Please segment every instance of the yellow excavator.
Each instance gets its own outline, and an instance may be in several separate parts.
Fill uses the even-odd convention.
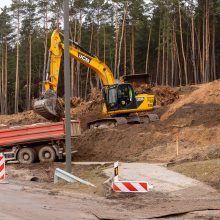
[[[92,69],[101,79],[103,87],[102,92],[104,100],[103,110],[102,112],[104,116],[109,116],[89,123],[89,127],[98,127],[101,125],[114,126],[118,124],[133,123],[138,123],[158,120],[158,116],[155,114],[148,114],[148,112],[154,110],[156,106],[156,99],[154,95],[142,94],[136,95],[131,84],[125,83],[117,83],[110,69],[105,63],[101,62],[99,58],[87,51],[75,42],[71,41],[73,46],[69,47],[70,56],[78,61],[82,64]],[[57,92],[61,59],[64,48],[64,44],[61,39],[61,35],[58,30],[55,30],[51,37],[50,49],[47,66],[47,70],[45,76],[45,80],[43,84],[43,90],[41,98],[35,101],[33,107],[34,111],[49,120],[60,120],[60,109],[57,100]]]

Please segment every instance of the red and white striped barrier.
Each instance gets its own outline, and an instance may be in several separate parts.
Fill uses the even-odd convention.
[[[118,192],[139,192],[139,193],[143,192],[147,192],[154,187],[148,184],[148,182],[144,181],[119,181],[118,175],[119,173],[118,165],[119,165],[117,161],[115,164],[114,162],[114,178],[112,183],[112,187],[113,191]]]
[[[114,181],[112,185],[113,191],[118,192],[148,192],[149,190],[149,186],[147,182],[133,181]]]
[[[3,154],[0,154],[0,183],[4,181],[5,181],[5,158]]]

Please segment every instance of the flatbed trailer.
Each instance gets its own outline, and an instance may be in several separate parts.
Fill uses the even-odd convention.
[[[46,162],[51,162],[57,159],[62,160],[65,156],[65,130],[64,121],[60,122],[52,123],[41,123],[30,125],[10,127],[8,128],[0,129],[0,153],[4,154],[6,161],[19,161],[20,163],[27,164],[33,163],[37,161]],[[71,138],[73,139],[77,137],[81,134],[80,123],[78,120],[71,120]]]

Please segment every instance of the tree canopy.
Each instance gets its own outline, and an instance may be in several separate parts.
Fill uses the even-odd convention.
[[[71,39],[78,42],[81,46],[95,54],[108,65],[117,79],[125,74],[149,73],[152,83],[157,85],[178,86],[208,82],[220,78],[220,66],[218,60],[220,56],[220,42],[218,36],[220,32],[220,18],[219,14],[220,6],[220,0],[153,0],[149,1],[139,0],[70,0],[70,35]],[[63,33],[63,0],[12,0],[11,6],[0,9],[0,109],[1,114],[12,113],[17,110],[22,111],[29,109],[31,100],[40,96],[44,72],[47,58],[51,33],[56,27]],[[85,98],[92,87],[102,88],[99,79],[92,71],[72,60],[71,65],[71,77],[72,95]],[[59,88],[59,95],[63,96],[63,69],[62,67]]]

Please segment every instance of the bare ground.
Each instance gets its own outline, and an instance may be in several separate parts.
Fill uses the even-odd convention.
[[[208,184],[217,189],[220,190],[220,174],[219,170],[220,164],[220,159],[213,159],[215,160],[210,160],[195,162],[190,162],[173,165],[170,166],[170,169],[181,173],[185,175],[198,180],[207,184]]]
[[[220,138],[219,134],[220,126],[220,81],[217,81],[203,85],[179,88],[180,98],[169,105],[161,107],[156,111],[162,120],[151,124],[129,125],[121,126],[112,129],[92,130],[86,130],[84,134],[79,138],[75,144],[78,152],[76,160],[89,161],[87,160],[98,161],[118,160],[125,161],[150,161],[161,162],[194,161],[212,159],[220,157],[220,146],[219,148]],[[81,115],[83,122],[93,119],[99,109],[95,108],[89,114]],[[179,137],[179,151],[178,156],[176,151],[177,139],[177,134]],[[92,115],[91,118],[87,116]]]
[[[220,198],[219,193],[214,190],[207,190],[198,185],[198,189],[194,186],[181,189],[180,185],[179,190],[171,189],[172,193],[161,190],[156,190],[143,194],[122,194],[114,193],[105,198],[99,189],[102,181],[106,178],[102,173],[106,166],[73,166],[74,174],[87,179],[96,184],[100,184],[97,189],[85,187],[79,184],[69,184],[61,183],[53,185],[52,180],[53,171],[55,167],[59,167],[63,168],[64,165],[57,163],[55,164],[35,164],[23,167],[20,165],[8,165],[7,168],[9,174],[7,177],[10,183],[9,185],[1,185],[0,198],[1,206],[0,215],[0,219],[18,220],[23,219],[64,219],[113,219],[153,219],[157,218],[168,219],[193,219],[197,218],[202,219],[218,219],[220,212]],[[27,179],[34,176],[39,177],[40,182],[32,182]],[[163,186],[161,181],[160,186]],[[125,171],[129,172],[130,169]]]
[[[174,93],[168,89],[163,89],[163,91],[169,91],[167,97],[165,92],[159,92],[161,100],[160,101],[161,107],[156,111],[162,120],[151,124],[129,125],[120,126],[116,128],[96,130],[87,130],[87,122],[101,117],[100,110],[102,101],[93,99],[85,103],[76,100],[78,104],[72,111],[72,117],[76,118],[80,118],[84,132],[80,138],[75,141],[74,148],[79,151],[74,157],[74,161],[106,161],[149,162],[160,162],[172,164],[172,169],[202,181],[214,187],[219,191],[219,170],[218,172],[220,153],[220,81],[204,84],[204,85],[176,88]],[[153,218],[157,216],[169,218],[174,217],[192,219],[196,217],[202,219],[215,219],[219,214],[220,202],[218,193],[214,193],[201,197],[188,197],[170,196],[166,194],[155,192],[151,192],[145,195],[113,195],[108,206],[102,201],[106,210],[101,212],[97,205],[95,207],[90,203],[84,202],[94,208],[93,217],[98,215],[98,219],[117,219],[118,213],[123,217],[120,219],[128,219],[128,214],[131,219],[140,218]],[[40,188],[45,188],[53,195],[59,194],[62,186],[62,193],[65,192],[79,191],[89,193],[95,201],[97,196],[103,196],[102,186],[102,182],[106,177],[102,175],[103,166],[95,166],[85,167],[77,166],[73,167],[75,174],[88,180],[98,185],[97,189],[92,189],[84,188],[80,185],[57,185],[54,187],[52,183],[54,168],[59,167],[63,168],[64,164],[36,164],[28,166],[18,165],[10,165],[9,170],[8,177],[17,181],[24,180],[25,177],[27,181],[32,177],[37,175],[39,179],[42,183],[34,183],[34,187],[38,184]],[[28,124],[45,121],[40,116],[36,116],[33,112],[27,112],[16,115],[8,116],[0,116],[0,124],[13,125],[17,125]],[[84,205],[83,199],[85,196],[76,201]],[[184,193],[191,195],[192,191],[185,190]],[[83,205],[83,211],[89,212],[87,208]],[[55,209],[53,204],[51,210]],[[67,203],[63,202],[64,207]],[[134,216],[135,211],[138,215]],[[209,209],[212,210],[210,214]]]

